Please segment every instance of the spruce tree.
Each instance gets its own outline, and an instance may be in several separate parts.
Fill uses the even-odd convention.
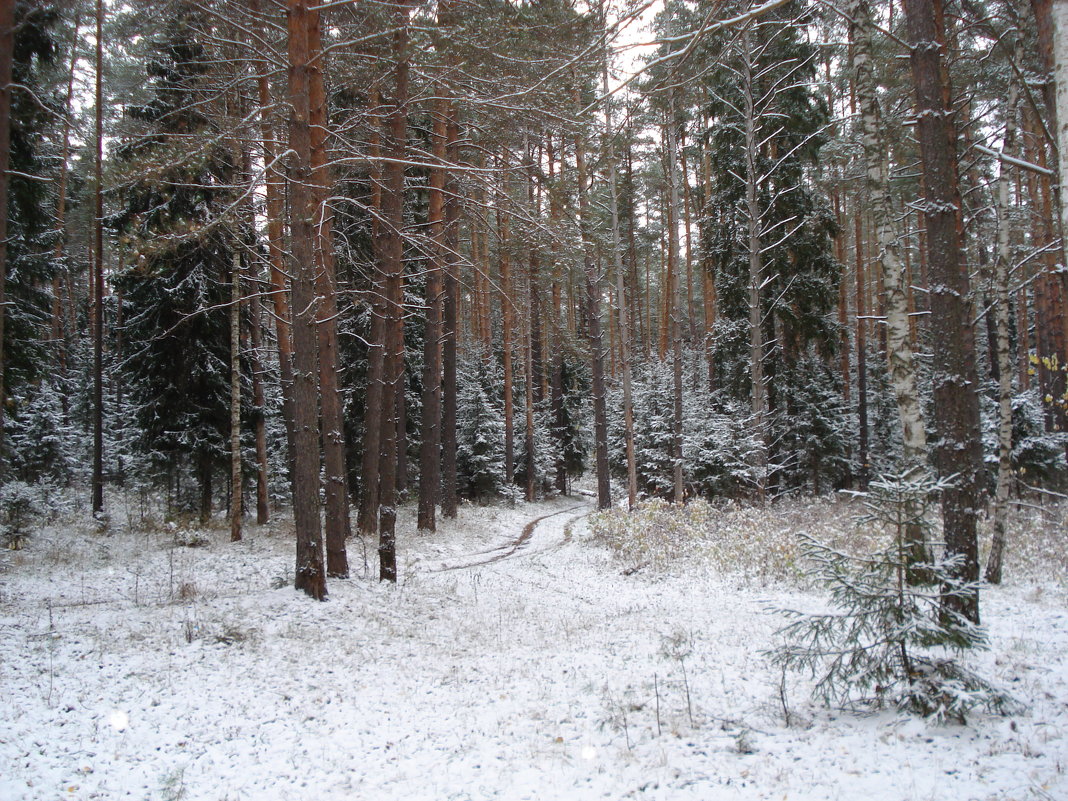
[[[123,290],[126,352],[122,369],[137,410],[138,445],[169,472],[188,461],[194,469],[199,488],[199,510],[202,523],[211,515],[212,474],[225,458],[229,431],[229,366],[228,279],[234,238],[218,218],[233,199],[231,181],[234,171],[229,150],[220,143],[218,126],[206,109],[211,64],[197,31],[196,10],[183,4],[178,15],[168,20],[151,46],[147,72],[151,99],[125,109],[126,116],[138,130],[125,137],[117,152],[124,178],[121,190],[122,208],[110,221],[131,253],[130,265],[115,282]]]
[[[59,15],[53,5],[15,3],[15,30],[11,81],[21,89],[11,93],[9,162],[7,184],[6,270],[3,336],[3,368],[0,401],[12,400],[5,405],[4,424],[19,427],[19,400],[27,386],[49,372],[50,355],[44,345],[52,298],[47,288],[56,268],[52,255],[56,233],[49,209],[53,208],[50,178],[56,165],[45,139],[62,107],[58,97],[49,84],[49,69],[58,51],[54,34]]]

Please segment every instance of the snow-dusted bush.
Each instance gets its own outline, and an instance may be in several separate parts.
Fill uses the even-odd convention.
[[[14,413],[5,418],[5,435],[9,452],[11,473],[21,480],[32,483],[46,481],[64,485],[70,480],[78,447],[78,434],[63,412],[60,390],[45,381],[39,386],[27,388],[27,394],[18,398],[14,405]]]
[[[20,481],[13,481],[0,486],[0,530],[8,547],[14,550],[21,549],[31,529],[48,512],[48,508],[46,489],[40,485],[33,485]]]
[[[503,492],[505,483],[505,428],[503,410],[495,392],[500,382],[491,366],[479,358],[473,363],[462,363],[458,381],[457,417],[459,421],[457,433],[457,468],[460,491],[463,496],[478,501],[483,501]]]
[[[969,711],[978,707],[1000,712],[1012,704],[1011,699],[957,661],[966,652],[987,647],[985,631],[945,603],[947,597],[969,595],[977,590],[974,584],[957,579],[956,557],[937,559],[922,566],[922,573],[930,579],[926,584],[909,583],[909,575],[917,566],[910,562],[907,537],[913,526],[929,530],[934,500],[944,485],[927,477],[898,475],[873,481],[869,492],[861,495],[866,513],[857,520],[859,526],[875,527],[889,536],[889,544],[864,556],[849,555],[802,534],[803,550],[813,576],[829,591],[832,610],[824,612],[781,611],[792,621],[779,631],[785,643],[769,653],[773,663],[785,669],[809,671],[817,680],[813,691],[828,703],[888,703],[937,721],[963,721]]]

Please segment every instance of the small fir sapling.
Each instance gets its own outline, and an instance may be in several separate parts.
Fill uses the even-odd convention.
[[[31,528],[47,511],[41,485],[31,485],[21,481],[12,481],[0,486],[0,530],[7,546],[12,550],[20,550],[23,546]]]
[[[1011,698],[959,663],[958,658],[973,650],[987,648],[985,631],[945,604],[945,598],[975,592],[975,585],[957,580],[952,559],[934,559],[920,571],[929,581],[910,583],[910,573],[918,567],[909,559],[909,535],[917,527],[929,532],[936,496],[947,484],[918,471],[873,480],[867,493],[856,493],[866,512],[856,520],[859,526],[873,526],[891,536],[885,548],[864,556],[851,556],[803,535],[803,550],[816,581],[829,589],[832,610],[823,614],[780,609],[790,622],[779,631],[784,644],[768,653],[773,664],[783,669],[809,671],[817,680],[813,692],[829,704],[889,704],[936,721],[964,721],[966,713],[977,708],[1004,713],[1017,705]]]

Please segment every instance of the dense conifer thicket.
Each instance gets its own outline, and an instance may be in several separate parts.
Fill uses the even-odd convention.
[[[596,479],[600,507],[646,497],[774,503],[780,496],[860,489],[882,474],[933,474],[941,479],[947,562],[963,584],[979,578],[974,520],[986,505],[1001,522],[1012,498],[1068,491],[1068,278],[1062,241],[1061,164],[1068,88],[1056,85],[1052,10],[1044,3],[853,2],[834,8],[801,0],[757,4],[667,0],[652,20],[632,3],[446,1],[310,5],[304,0],[205,3],[141,0],[125,5],[9,0],[0,25],[0,78],[12,76],[0,104],[7,167],[0,191],[3,241],[0,481],[84,490],[93,468],[109,491],[207,521],[227,507],[235,540],[250,508],[261,522],[291,507],[298,540],[297,586],[322,598],[326,576],[347,576],[346,538],[379,535],[383,578],[395,579],[396,504],[418,501],[421,531],[465,501],[530,500],[567,491],[583,472]],[[955,597],[946,601],[974,621],[978,605]],[[998,581],[1003,538],[986,573]]]

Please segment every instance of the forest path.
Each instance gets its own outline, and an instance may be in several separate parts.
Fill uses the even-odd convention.
[[[520,555],[546,552],[565,544],[570,540],[571,524],[596,510],[591,498],[580,496],[582,502],[572,504],[564,508],[541,515],[527,522],[517,536],[489,550],[454,557],[451,563],[445,563],[430,572],[445,572],[479,567],[496,563]],[[572,497],[566,500],[576,500]]]

